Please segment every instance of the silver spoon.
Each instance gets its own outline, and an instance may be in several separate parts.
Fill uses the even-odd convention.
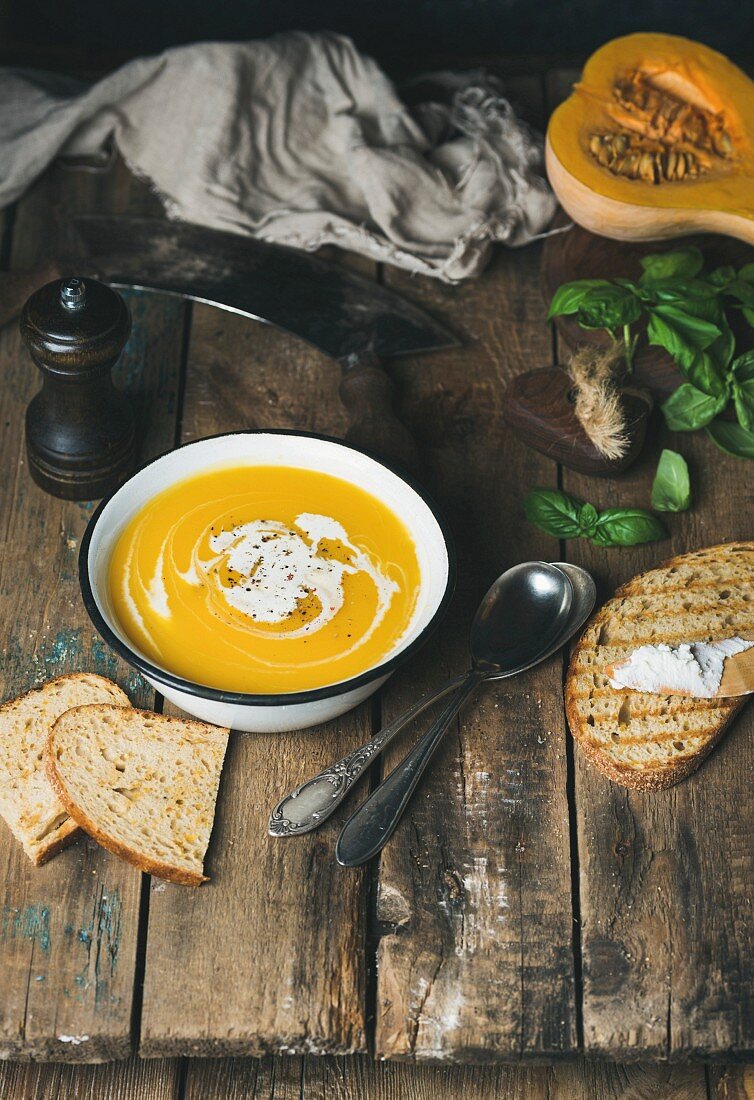
[[[343,866],[358,866],[378,853],[393,833],[424,771],[453,719],[467,700],[485,680],[512,676],[538,664],[564,643],[586,616],[581,617],[588,603],[590,611],[594,601],[594,586],[591,579],[578,578],[576,596],[570,570],[539,562],[529,562],[512,568],[498,578],[483,599],[472,623],[470,645],[472,658],[471,667],[457,691],[427,732],[380,785],[346,822],[336,844],[336,859]]]
[[[411,707],[367,742],[285,796],[273,810],[269,820],[269,835],[285,837],[304,834],[317,828],[325,822],[345,798],[373,761],[402,730],[408,724],[432,704],[459,687],[464,681],[466,675],[461,675],[439,689],[426,694]],[[556,563],[570,578],[574,592],[574,598],[570,615],[564,630],[564,638],[556,640],[550,652],[553,652],[585,622],[594,605],[596,594],[593,580],[585,570],[567,563]]]

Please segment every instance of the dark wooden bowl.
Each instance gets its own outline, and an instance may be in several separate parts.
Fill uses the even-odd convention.
[[[567,467],[592,476],[612,477],[629,467],[641,452],[646,436],[651,399],[636,392],[626,391],[622,397],[629,444],[626,454],[618,460],[607,459],[594,447],[576,416],[570,395],[573,384],[566,372],[555,366],[522,373],[514,378],[507,388],[503,405],[505,422],[511,430],[528,445]]]

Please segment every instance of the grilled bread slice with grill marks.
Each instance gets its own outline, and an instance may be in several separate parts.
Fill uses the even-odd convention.
[[[754,541],[720,545],[678,556],[626,583],[593,617],[572,653],[566,684],[566,711],[571,732],[588,759],[613,781],[633,789],[646,790],[670,787],[692,773],[712,750],[746,700],[734,699],[699,699],[682,696],[666,696],[611,688],[605,667],[627,658],[636,647],[646,644],[716,641],[736,636],[754,637]]]
[[[84,704],[110,703],[123,708],[131,708],[128,698],[114,683],[96,674],[75,673],[57,678],[0,707],[0,813],[34,864],[41,865],[68,844],[78,832],[78,826],[68,815],[49,782],[43,766],[43,751],[53,722],[69,708]]]
[[[50,781],[71,818],[104,847],[148,873],[185,885],[199,885],[204,881],[203,860],[209,842],[221,772],[230,731],[197,721],[104,705],[76,707],[62,715],[52,727],[45,750],[45,764]]]

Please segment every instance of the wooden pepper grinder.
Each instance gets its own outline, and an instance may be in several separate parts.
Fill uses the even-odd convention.
[[[90,278],[71,278],[50,282],[34,293],[25,304],[20,320],[20,332],[44,378],[42,388],[29,404],[26,414],[26,441],[29,466],[34,481],[44,490],[66,500],[91,500],[102,496],[117,486],[131,470],[135,454],[134,416],[128,400],[114,388],[110,373],[130,333],[131,321],[126,303],[114,290]]]

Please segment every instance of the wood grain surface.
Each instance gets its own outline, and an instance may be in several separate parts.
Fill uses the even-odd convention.
[[[149,1061],[132,1057],[127,1059],[100,1065],[87,1065],[23,1063],[8,1062],[0,1065],[0,1096],[5,1100],[179,1100],[183,1092],[183,1069],[180,1060]],[[225,1095],[221,1090],[221,1079],[218,1075],[213,1094],[218,1100]],[[206,1094],[207,1100],[211,1100],[212,1092]]]
[[[712,1066],[709,1071],[710,1087],[710,1100],[754,1100],[754,1066],[720,1067]]]
[[[173,1100],[750,1100],[754,1094],[754,1079],[750,1070],[711,1069],[709,1093],[703,1066],[611,1065],[584,1062],[550,1067],[496,1066],[418,1066],[402,1063],[377,1063],[364,1056],[339,1057],[326,1056],[165,1060],[142,1060],[137,1058],[101,1066],[0,1064],[0,1094],[4,1100]]]
[[[0,831],[0,861],[4,885],[0,929],[0,1053],[3,1057],[95,1061],[126,1056],[131,1048],[131,1024],[141,888],[140,875],[84,838],[40,869],[34,869],[4,825]],[[0,356],[3,366],[0,394],[0,454],[4,483],[0,501],[0,635],[3,653],[2,698],[13,697],[46,678],[82,668],[115,678],[137,704],[152,705],[154,695],[147,685],[116,659],[91,628],[80,601],[77,572],[78,546],[93,506],[62,502],[46,495],[32,483],[25,465],[23,419],[26,404],[39,387],[39,375],[13,326],[0,331]],[[13,267],[30,268],[54,251],[69,212],[87,209],[153,209],[154,199],[121,168],[106,176],[52,172],[20,203],[12,225],[9,259]],[[128,300],[134,315],[134,334],[119,368],[119,381],[140,401],[149,392],[150,415],[142,418],[141,455],[156,454],[172,445],[179,363],[176,348],[167,339],[171,326],[181,331],[183,306],[173,301],[131,295]],[[158,335],[146,341],[146,331]]]

